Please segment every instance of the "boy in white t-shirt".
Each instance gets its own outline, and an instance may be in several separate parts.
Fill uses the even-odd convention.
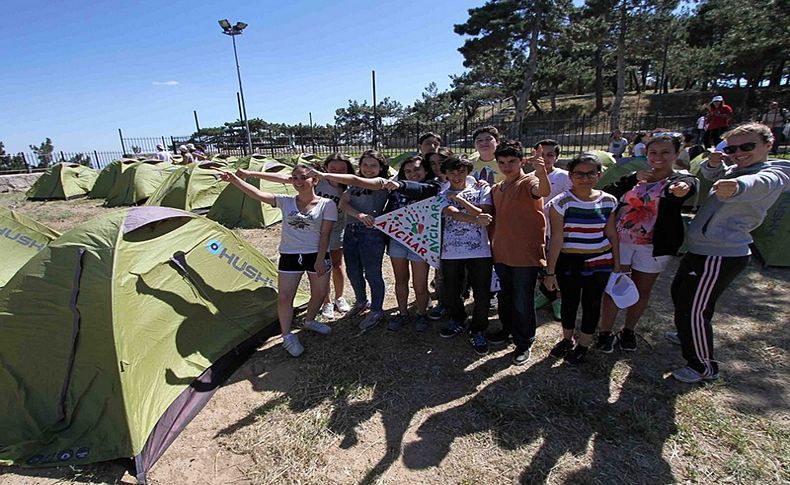
[[[452,155],[442,163],[441,169],[449,183],[449,188],[439,194],[450,199],[450,205],[443,210],[441,265],[444,286],[443,296],[451,322],[439,332],[441,337],[448,338],[465,333],[467,316],[464,307],[463,293],[466,274],[473,291],[474,305],[469,341],[477,354],[484,355],[488,352],[488,346],[484,333],[488,324],[489,301],[491,296],[490,287],[493,263],[491,250],[486,227],[492,220],[490,213],[492,209],[491,190],[489,186],[468,185],[466,178],[474,167],[470,160]]]
[[[538,142],[533,146],[536,151],[540,145],[543,147],[543,157],[548,179],[551,185],[551,191],[549,196],[544,198],[544,215],[547,219],[546,230],[546,234],[547,238],[546,247],[549,247],[550,229],[548,218],[550,202],[553,198],[571,188],[571,182],[567,171],[556,167],[555,164],[560,155],[561,148],[558,142],[552,139],[545,139]],[[551,303],[552,311],[555,320],[559,321],[561,318],[561,303],[558,297],[558,291],[551,291],[541,282],[546,271],[541,271],[539,277],[541,281],[539,288],[540,291],[535,298],[535,309],[537,310]]]

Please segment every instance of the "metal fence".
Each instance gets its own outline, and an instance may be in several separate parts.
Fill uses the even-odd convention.
[[[389,156],[416,149],[420,134],[431,131],[439,135],[443,144],[459,152],[470,152],[474,150],[472,134],[477,125],[459,123],[455,124],[439,123],[418,123],[408,124],[399,123],[375,128],[364,128],[335,126],[329,131],[324,127],[318,135],[302,129],[300,133],[252,134],[253,152],[266,155],[277,156],[299,153],[310,153],[325,155],[338,151],[356,155],[375,146]],[[502,122],[495,124],[503,137],[520,140],[525,146],[530,146],[543,139],[550,138],[559,142],[563,147],[563,153],[568,156],[592,149],[604,149],[608,148],[610,118],[606,115],[569,118],[555,118],[550,116],[521,122]],[[219,154],[246,155],[248,151],[246,137],[242,132],[192,137],[181,136],[121,138],[125,151],[131,148],[142,153],[154,152],[157,144],[163,144],[173,151],[180,145],[190,143],[203,146],[208,153]],[[680,132],[693,129],[696,120],[696,116],[672,116],[651,115],[647,116],[623,116],[620,125],[624,133],[631,136],[638,132],[650,132],[658,127]]]
[[[48,166],[59,163],[76,163],[89,166],[95,169],[100,170],[116,159],[122,158],[123,153],[119,151],[94,151],[85,152],[73,152],[55,151],[50,155],[45,157],[31,152],[20,152],[16,154],[8,154],[0,157],[0,174],[27,173],[45,171]]]

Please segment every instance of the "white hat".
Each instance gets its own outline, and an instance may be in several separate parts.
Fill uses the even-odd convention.
[[[194,150],[195,149],[195,145],[191,143],[189,143],[185,146],[190,150]]]
[[[164,150],[164,145],[162,144],[157,144],[156,147],[157,150]]]
[[[711,102],[715,102],[720,101],[718,102],[723,102],[723,97],[719,95],[717,95],[712,98]]]
[[[621,273],[611,273],[605,289],[606,293],[608,293],[618,308],[623,309],[630,307],[637,302],[639,298],[639,294],[635,284],[631,278],[627,274]]]

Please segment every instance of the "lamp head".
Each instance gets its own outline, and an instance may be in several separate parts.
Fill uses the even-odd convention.
[[[223,30],[228,30],[232,27],[231,26],[230,22],[226,19],[221,19],[223,20],[219,20],[218,22],[220,26]]]
[[[240,21],[238,22],[237,22],[233,28],[236,30],[241,31],[247,27],[248,25],[249,24]]]

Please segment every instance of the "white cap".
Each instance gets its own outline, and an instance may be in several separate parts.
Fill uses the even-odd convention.
[[[156,146],[157,150],[164,150],[164,145],[162,144],[157,144]]]
[[[712,98],[711,102],[715,102],[720,101],[718,102],[723,102],[723,97],[719,95],[717,95]]]
[[[195,149],[195,145],[191,143],[189,143],[185,146],[190,150],[194,150]]]
[[[616,306],[621,309],[628,308],[637,302],[639,298],[639,294],[635,284],[631,278],[627,275],[622,273],[611,273],[605,289],[606,293],[610,295]]]

